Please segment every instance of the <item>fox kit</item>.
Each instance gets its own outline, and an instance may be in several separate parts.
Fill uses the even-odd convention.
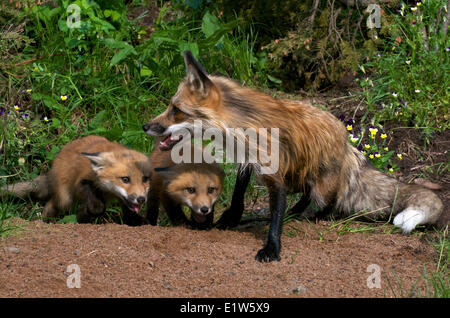
[[[140,208],[146,201],[150,180],[151,169],[148,156],[98,136],[88,136],[71,142],[63,147],[52,163],[51,169],[47,174],[39,176],[32,181],[16,183],[2,188],[2,192],[23,198],[30,197],[46,202],[42,216],[45,221],[53,221],[59,215],[69,210],[77,202],[81,203],[77,211],[77,222],[86,223],[91,221],[93,217],[97,217],[104,213],[106,203],[115,198],[119,199],[123,208],[123,220],[125,224],[133,225],[142,223],[143,218],[138,215]]]
[[[206,229],[212,226],[214,215],[214,205],[221,193],[223,188],[224,173],[218,164],[196,163],[184,163],[176,164],[172,161],[170,151],[163,151],[159,149],[155,149],[150,157],[152,167],[156,167],[152,173],[152,186],[149,192],[147,208],[147,219],[151,225],[156,225],[158,216],[159,206],[160,201],[173,225],[189,224],[195,228]],[[182,210],[182,205],[189,207],[191,214],[191,221],[189,222]]]
[[[194,120],[202,120],[202,127],[214,127],[222,131],[224,135],[229,134],[229,128],[252,129],[278,127],[279,137],[273,139],[278,146],[279,169],[273,174],[261,174],[262,160],[241,166],[237,179],[230,209],[224,212],[218,223],[223,227],[235,226],[242,216],[244,193],[249,181],[252,171],[259,173],[269,189],[271,222],[266,246],[257,253],[256,260],[267,261],[279,260],[281,244],[282,222],[286,207],[286,196],[288,191],[303,193],[302,198],[292,209],[300,213],[312,201],[318,207],[326,211],[331,210],[346,215],[361,211],[371,212],[372,217],[387,218],[391,212],[394,216],[394,224],[402,229],[407,234],[419,224],[435,223],[443,211],[443,204],[436,194],[421,186],[404,184],[375,169],[361,153],[348,142],[348,137],[345,127],[338,119],[328,112],[299,101],[275,99],[264,93],[245,87],[227,78],[208,75],[201,65],[194,58],[188,50],[184,56],[188,75],[179,85],[177,93],[171,98],[168,108],[160,115],[142,127],[149,134],[164,138],[163,144],[172,147],[178,142],[177,132],[180,128],[193,129]],[[267,136],[268,143],[272,143],[272,133]]]

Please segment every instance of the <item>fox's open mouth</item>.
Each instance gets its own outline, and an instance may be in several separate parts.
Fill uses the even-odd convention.
[[[133,202],[126,201],[126,205],[128,208],[130,210],[136,213],[140,213],[139,212],[143,204],[131,203]]]
[[[159,148],[162,150],[169,150],[173,148],[175,144],[182,140],[183,139],[183,135],[168,135],[164,140],[160,142]]]
[[[204,214],[197,213],[193,211],[191,215],[194,220],[198,223],[204,223],[206,220],[206,215]]]

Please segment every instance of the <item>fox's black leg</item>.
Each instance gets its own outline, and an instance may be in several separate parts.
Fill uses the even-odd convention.
[[[301,198],[289,211],[290,214],[298,214],[302,215],[305,211],[305,210],[309,205],[311,202],[308,192],[303,192]]]
[[[103,200],[102,196],[100,192],[95,190],[94,186],[90,182],[83,180],[80,186],[80,190],[77,196],[78,196],[81,205],[77,211],[77,223],[88,223],[92,221],[92,219],[101,215],[105,212],[105,204]]]
[[[268,180],[269,195],[270,199],[271,221],[266,245],[263,249],[259,250],[255,258],[257,260],[261,262],[270,262],[275,260],[280,261],[281,239],[283,219],[286,207],[286,200],[287,192],[284,185],[272,180]]]
[[[172,224],[172,225],[176,226],[186,224],[190,223],[189,222],[181,208],[181,205],[175,202],[168,198],[164,198],[162,203],[163,203],[164,208]]]
[[[124,224],[131,226],[135,226],[142,225],[146,222],[143,221],[145,220],[142,216],[135,212],[130,210],[124,203],[122,206],[122,219]]]
[[[239,165],[237,175],[234,191],[232,197],[231,204],[230,208],[225,211],[217,222],[216,227],[222,229],[231,228],[237,226],[242,216],[244,209],[244,201],[245,193],[251,177],[252,169],[250,165]]]
[[[157,221],[159,213],[159,193],[156,192],[158,191],[154,191],[150,190],[147,200],[146,219],[151,225],[157,225]]]

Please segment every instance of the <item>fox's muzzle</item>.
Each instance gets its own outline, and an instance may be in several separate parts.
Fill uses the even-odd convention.
[[[150,122],[143,125],[143,129],[148,135],[157,136],[162,136],[167,129],[167,127],[165,127],[158,123],[154,123]]]
[[[144,196],[137,196],[133,194],[128,196],[127,196],[125,201],[129,209],[137,213],[139,212],[140,208],[146,201],[146,197]]]

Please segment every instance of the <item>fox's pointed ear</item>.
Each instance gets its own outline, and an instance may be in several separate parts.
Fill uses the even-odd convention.
[[[92,169],[96,172],[97,172],[103,169],[110,164],[109,156],[109,152],[104,152],[90,153],[82,152],[81,154],[90,160]]]
[[[212,81],[208,77],[207,73],[201,64],[197,61],[195,59],[190,51],[184,51],[184,59],[186,67],[187,77],[187,81],[191,92],[195,92],[199,93],[203,97],[208,97],[209,91],[213,85]]]

